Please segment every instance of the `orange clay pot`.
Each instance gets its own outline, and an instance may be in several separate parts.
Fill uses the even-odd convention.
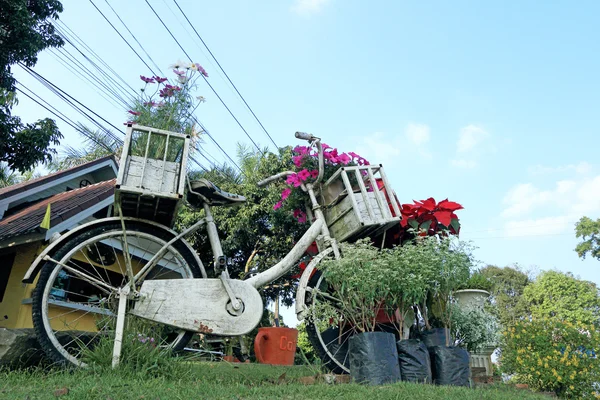
[[[276,327],[262,327],[259,331],[255,339],[254,346],[256,358],[258,362],[262,364],[283,365],[294,365],[294,359],[296,350],[298,335],[298,331],[292,328]]]

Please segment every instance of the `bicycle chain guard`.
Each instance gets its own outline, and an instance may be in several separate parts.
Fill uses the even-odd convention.
[[[166,279],[164,280],[148,280],[144,281],[139,291],[140,295],[130,313],[146,319],[189,331],[207,334],[232,336],[243,335],[255,328],[259,323],[263,313],[263,301],[257,290],[249,284],[240,280],[227,280],[235,296],[242,304],[241,310],[231,311],[230,298],[220,279]]]

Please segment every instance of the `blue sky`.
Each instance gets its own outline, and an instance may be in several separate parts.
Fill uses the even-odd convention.
[[[354,151],[374,162],[382,162],[402,203],[429,197],[458,201],[466,208],[459,212],[463,226],[461,236],[479,247],[475,255],[483,262],[502,266],[517,262],[525,268],[565,270],[600,284],[600,264],[594,260],[579,260],[575,252],[574,224],[581,216],[600,217],[600,166],[597,155],[600,144],[600,91],[597,17],[600,3],[593,1],[568,2],[434,1],[427,2],[322,0],[289,0],[216,2],[179,0],[181,6],[278,145],[295,144],[293,133],[298,130],[310,132],[345,151]],[[139,74],[151,74],[88,1],[65,0],[61,19],[135,88],[140,87]],[[208,70],[210,81],[256,141],[269,146],[269,140],[211,62],[171,0],[149,0],[189,54]],[[185,57],[143,0],[111,2],[165,74],[170,63]],[[36,70],[119,127],[126,119],[125,110],[113,106],[62,66],[50,52],[41,53]],[[250,142],[208,87],[201,85],[197,94],[207,97],[196,114],[230,155],[235,153],[236,142]],[[82,119],[16,67],[17,78],[76,120]],[[22,96],[17,111],[26,120],[48,116],[45,111]],[[130,38],[103,0],[93,0],[125,35]],[[81,141],[71,128],[59,122],[66,136],[65,144],[77,145]],[[208,142],[205,149],[220,160],[224,157]]]

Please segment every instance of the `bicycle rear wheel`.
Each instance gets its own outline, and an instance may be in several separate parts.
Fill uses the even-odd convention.
[[[53,261],[47,261],[43,266],[32,299],[32,314],[34,327],[38,340],[50,359],[58,364],[86,367],[90,358],[90,351],[102,343],[109,351],[114,343],[118,301],[117,290],[127,285],[129,281],[125,267],[126,257],[130,258],[134,274],[144,265],[169,241],[174,237],[173,233],[142,222],[127,221],[124,232],[120,222],[110,222],[83,232],[65,243],[53,253]],[[178,330],[137,317],[127,313],[123,342],[124,350],[129,345],[170,348],[177,351],[182,349],[195,333]],[[202,277],[200,266],[190,249],[180,240],[170,245],[144,279],[190,279]],[[127,310],[131,309],[135,303],[135,299],[128,301]],[[136,286],[141,286],[142,280]]]

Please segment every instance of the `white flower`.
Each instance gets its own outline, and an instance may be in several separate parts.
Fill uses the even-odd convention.
[[[190,67],[193,71],[197,71],[198,69],[197,64],[195,63],[191,63]]]
[[[188,79],[185,75],[182,75],[178,76],[178,79],[179,83],[185,84],[188,80]]]
[[[180,60],[178,60],[178,61],[170,65],[169,68],[174,69],[185,68],[189,68],[189,64]]]
[[[201,103],[207,102],[206,101],[206,100],[204,96],[197,96],[198,101]]]

